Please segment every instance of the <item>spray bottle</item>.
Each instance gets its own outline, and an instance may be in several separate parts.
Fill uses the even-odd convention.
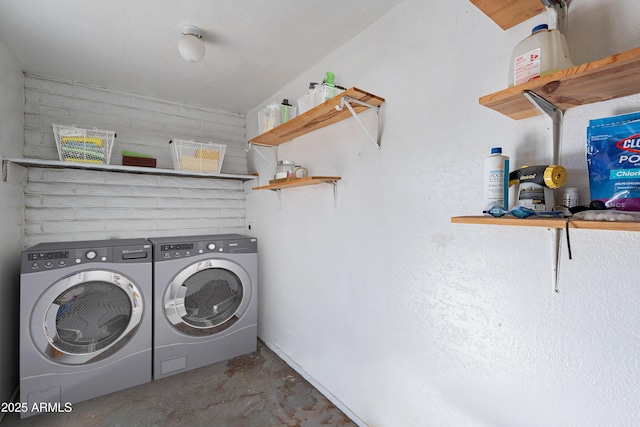
[[[508,194],[509,188],[508,184],[509,178],[509,157],[502,154],[502,147],[496,147],[491,149],[491,155],[484,159],[484,206],[483,211],[487,211],[496,206],[509,210]]]
[[[306,93],[306,95],[308,95],[312,93],[316,90],[316,86],[318,86],[318,83],[316,82],[310,82],[309,85],[308,89]]]

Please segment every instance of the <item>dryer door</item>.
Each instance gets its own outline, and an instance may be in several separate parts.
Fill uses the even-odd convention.
[[[251,297],[251,281],[246,271],[237,264],[228,260],[212,259],[192,264],[179,272],[166,289],[163,302],[166,317],[175,328],[189,335],[201,336],[215,334],[223,331],[235,323],[244,313],[249,305]]]
[[[82,364],[102,360],[115,352],[128,342],[140,325],[144,308],[140,290],[136,284],[128,278],[115,272],[103,270],[91,270],[72,274],[56,282],[42,294],[35,306],[31,322],[32,337],[38,348],[46,355],[57,362],[69,364]]]

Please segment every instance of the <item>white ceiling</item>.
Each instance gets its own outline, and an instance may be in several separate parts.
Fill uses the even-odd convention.
[[[170,100],[242,113],[251,110],[292,79],[298,76],[399,4],[401,0],[46,0],[0,0],[0,36],[24,72]],[[183,25],[194,25],[203,31],[206,52],[203,60],[197,63],[187,63],[178,55],[177,42]]]

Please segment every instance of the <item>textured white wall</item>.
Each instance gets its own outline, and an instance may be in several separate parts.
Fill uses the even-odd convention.
[[[41,242],[226,233],[244,231],[245,205],[244,183],[237,180],[155,175],[29,167],[28,180],[25,190],[25,248]],[[221,172],[246,173],[245,122],[242,115],[129,94],[27,74],[25,81],[25,131],[24,158],[58,159],[51,123],[112,130],[117,134],[110,164],[122,164],[121,150],[126,149],[153,155],[158,159],[157,168],[173,169],[168,141],[174,138],[226,144],[227,148]]]
[[[18,303],[19,287],[16,280],[19,276],[19,253],[22,248],[23,208],[22,187],[0,180],[0,216],[2,223],[0,230],[0,299],[3,303],[0,313],[0,325],[16,325],[18,321]],[[0,39],[0,157],[18,156],[21,151],[23,138],[23,75]],[[17,347],[10,344],[18,341],[17,328],[0,327],[0,342],[5,343],[0,351],[0,401],[5,402],[9,399],[17,384]]]
[[[277,156],[305,164],[313,175],[341,175],[335,207],[331,186],[322,185],[272,192],[254,192],[247,196],[247,218],[260,242],[260,335],[361,423],[373,426],[567,426],[638,425],[640,421],[640,291],[636,279],[640,271],[635,255],[640,237],[637,233],[577,230],[571,233],[574,260],[568,260],[564,246],[561,262],[559,295],[551,290],[551,232],[545,229],[450,224],[450,216],[481,213],[482,161],[493,146],[501,145],[514,166],[550,162],[550,121],[542,116],[516,122],[478,104],[478,97],[506,88],[510,51],[538,23],[548,22],[543,14],[504,32],[468,1],[438,3],[409,0],[274,95],[273,100],[298,97],[327,71],[334,71],[338,84],[357,87],[387,98],[382,111],[384,127],[380,151],[351,119],[281,145]],[[583,0],[571,4],[568,44],[575,63],[583,63],[638,46],[640,3],[630,0],[603,3],[595,0]],[[561,162],[570,170],[569,185],[580,187],[583,202],[588,200],[585,132],[589,119],[640,110],[640,95],[573,109],[565,115]],[[264,160],[252,154],[250,169],[259,169],[263,183],[275,172]],[[247,137],[257,133],[257,109],[247,115]]]

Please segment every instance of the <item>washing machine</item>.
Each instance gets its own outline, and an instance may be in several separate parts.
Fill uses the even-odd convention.
[[[153,245],[154,270],[154,332],[153,379],[159,379],[256,351],[257,347],[257,238],[236,234],[188,236],[149,239]]]
[[[149,382],[152,378],[152,245],[145,239],[122,239],[115,240],[42,243],[21,253],[19,366],[20,392],[21,418],[52,411],[69,411],[75,403]]]

